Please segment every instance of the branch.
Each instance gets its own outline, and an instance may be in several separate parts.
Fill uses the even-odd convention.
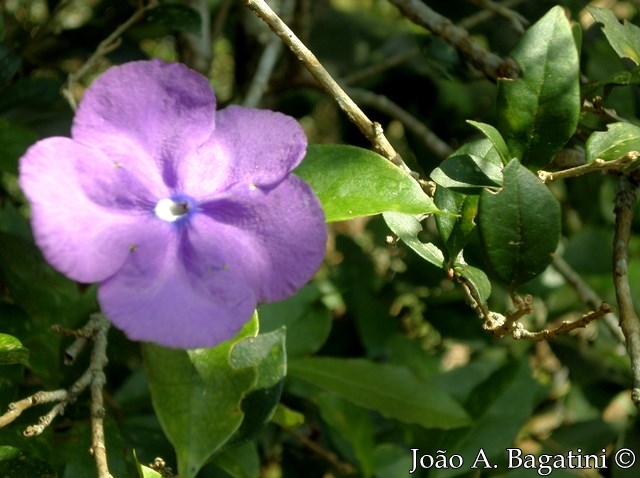
[[[331,76],[315,56],[299,39],[294,33],[277,15],[264,0],[243,0],[244,4],[268,25],[270,29],[280,37],[323,88],[328,93],[333,97],[340,107],[347,115],[351,122],[355,124],[364,136],[370,141],[377,152],[398,166],[407,173],[411,172],[385,136],[382,128],[379,123],[372,122]]]
[[[31,396],[10,404],[7,412],[0,417],[0,428],[14,422],[25,410],[37,405],[49,403],[56,403],[49,412],[39,418],[38,423],[27,427],[22,434],[27,437],[38,436],[50,425],[57,416],[63,415],[67,405],[74,403],[82,392],[90,387],[91,391],[91,417],[92,439],[91,452],[94,457],[99,478],[113,478],[108,469],[104,437],[104,427],[103,423],[104,413],[102,390],[106,381],[104,369],[108,361],[106,356],[107,338],[107,332],[110,326],[109,321],[101,314],[94,314],[83,328],[73,331],[54,326],[54,331],[76,336],[76,340],[65,352],[65,364],[75,359],[77,353],[81,350],[88,339],[93,339],[94,345],[90,361],[89,367],[81,376],[68,390],[40,391]]]
[[[504,17],[510,22],[513,29],[520,34],[524,34],[525,26],[529,25],[529,21],[522,15],[510,9],[507,5],[489,0],[471,0],[471,2],[482,8],[487,12],[493,14]],[[462,21],[458,25],[462,27]],[[515,4],[519,2],[510,2]]]
[[[640,320],[636,314],[630,290],[628,274],[628,247],[633,217],[633,208],[639,192],[638,176],[623,175],[620,179],[616,195],[615,210],[616,217],[613,250],[613,266],[614,272],[613,277],[620,318],[620,325],[625,336],[633,375],[633,382],[632,399],[637,408],[640,409]]]
[[[420,140],[422,141],[426,148],[433,152],[436,157],[442,160],[449,156],[454,150],[434,133],[427,126],[412,115],[407,111],[389,99],[385,96],[373,93],[367,90],[358,88],[349,88],[348,91],[352,97],[361,104],[368,105],[398,120]]]
[[[191,33],[184,33],[178,36],[180,53],[180,58],[185,64],[204,75],[208,76],[210,71],[213,54],[212,47],[211,24],[209,10],[209,4],[207,0],[184,0],[184,2],[199,14],[201,21],[200,35],[195,35]]]
[[[403,15],[415,23],[422,26],[455,47],[466,59],[472,65],[482,72],[489,78],[495,80],[499,78],[509,78],[516,79],[519,69],[515,61],[510,58],[504,59],[484,48],[472,38],[466,30],[453,24],[449,19],[437,13],[419,0],[388,0],[398,8]]]
[[[595,308],[600,307],[603,301],[598,295],[573,269],[561,256],[556,254],[553,259],[552,265],[564,278],[568,284],[572,286],[578,295],[581,301],[586,304],[591,308]],[[604,316],[605,323],[611,332],[621,343],[625,343],[625,338],[620,328],[618,317],[612,312]]]
[[[528,331],[518,319],[532,312],[532,299],[528,295],[523,299],[512,294],[515,310],[505,315],[489,310],[486,304],[480,301],[479,296],[472,283],[462,276],[458,276],[457,280],[461,283],[468,303],[484,322],[482,327],[501,338],[509,335],[516,340],[546,341],[567,333],[578,328],[584,328],[593,321],[602,318],[614,311],[605,301],[600,303],[597,310],[585,314],[579,319],[572,321],[564,321],[558,326],[538,331]]]
[[[551,172],[542,170],[538,171],[538,176],[545,184],[559,179],[563,179],[573,177],[577,177],[595,171],[615,171],[623,173],[631,171],[640,166],[639,157],[640,159],[640,153],[636,151],[631,151],[623,156],[614,160],[595,159],[589,163],[575,167],[555,172]]]

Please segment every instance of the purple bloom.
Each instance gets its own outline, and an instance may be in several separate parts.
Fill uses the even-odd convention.
[[[295,119],[276,112],[231,106],[215,113],[215,98],[206,78],[180,64],[154,60],[130,63],[109,69],[87,89],[74,120],[71,138],[53,137],[38,142],[27,151],[20,164],[20,184],[31,204],[33,232],[37,243],[52,266],[77,282],[99,283],[98,297],[103,313],[132,339],[155,342],[170,347],[186,348],[209,347],[233,337],[251,316],[258,302],[276,301],[291,295],[312,277],[323,259],[326,237],[323,212],[309,186],[291,173],[305,155],[306,137]]]

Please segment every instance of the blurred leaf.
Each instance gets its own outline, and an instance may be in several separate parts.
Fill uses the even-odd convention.
[[[152,37],[160,36],[176,32],[184,32],[199,36],[202,34],[202,20],[198,11],[188,6],[173,3],[175,4],[161,4],[154,8],[149,10],[146,16],[146,23],[140,25],[138,31],[145,31],[145,36]]]
[[[279,426],[286,429],[294,428],[301,425],[305,423],[305,418],[303,414],[289,408],[281,403],[277,406],[272,419],[272,421]]]
[[[581,86],[581,98],[588,98],[595,94],[599,89],[614,85],[619,86],[636,85],[640,83],[640,67],[637,67],[630,71],[625,70],[617,72],[602,80],[598,80],[587,83]]]
[[[416,423],[426,427],[439,428],[454,428],[466,425],[469,419],[464,409],[446,393],[426,381],[419,380],[406,368],[376,363],[358,359],[310,358],[292,361],[289,367],[290,375],[307,381],[323,389],[334,393],[362,407],[374,410],[389,418],[394,418],[407,423]]]
[[[491,125],[470,120],[466,121],[480,131],[489,139],[501,158],[503,164],[508,163],[512,158],[508,148],[503,138],[497,129]]]
[[[255,443],[247,443],[243,445],[227,448],[217,455],[213,461],[216,465],[225,471],[233,478],[255,478],[260,476],[260,458]]]
[[[0,365],[19,364],[27,365],[29,358],[29,350],[23,346],[19,339],[7,334],[0,333]]]
[[[49,464],[38,458],[22,451],[20,449],[9,446],[0,446],[0,475],[4,478],[54,478],[57,476],[54,470]]]
[[[462,194],[444,187],[437,187],[434,197],[435,203],[439,209],[450,214],[441,214],[436,216],[435,219],[438,230],[447,250],[449,262],[454,261],[462,250],[469,240],[476,226],[475,221],[478,208],[479,196]]]
[[[527,30],[511,54],[520,66],[520,73],[518,79],[499,79],[498,84],[498,127],[513,155],[521,160],[522,164],[541,166],[546,165],[557,151],[570,139],[576,128],[580,113],[579,58],[571,27],[562,7],[556,5],[546,15]]]
[[[11,123],[0,118],[0,170],[16,175],[18,174],[18,164],[20,157],[24,154],[28,147],[35,143],[39,138],[31,129]]]
[[[544,389],[532,378],[527,356],[521,359],[512,361],[499,369],[474,389],[465,405],[474,420],[473,425],[462,429],[446,431],[439,446],[447,450],[447,455],[460,454],[466,463],[472,464],[482,448],[490,463],[496,463],[504,456],[506,448],[513,444],[518,431],[532,413],[536,397]],[[451,468],[447,469],[434,470],[433,477],[438,478],[457,476],[469,470]],[[479,461],[479,467],[483,466]]]
[[[300,289],[293,297],[278,302],[260,305],[259,310],[261,321],[261,328],[265,333],[286,326],[287,356],[291,359],[310,355],[320,349],[329,335],[332,325],[332,319],[331,312],[321,303],[321,293],[312,283]]]
[[[608,9],[587,6],[587,10],[600,25],[609,43],[621,58],[627,58],[633,61],[636,65],[640,64],[640,50],[637,49],[640,44],[640,28],[632,23],[625,21],[621,23],[616,17],[612,11]]]
[[[246,338],[256,336],[258,326],[257,313],[252,318],[235,338],[210,349],[182,350],[165,348],[149,343],[143,344],[143,353],[154,409],[167,436],[175,448],[178,460],[178,474],[184,478],[193,478],[209,458],[226,443],[241,425],[243,418],[240,402],[257,381],[258,372],[255,367],[236,369],[230,366],[229,355],[234,344]]]
[[[324,421],[337,432],[338,437],[349,444],[359,464],[358,470],[366,478],[371,477],[373,470],[374,438],[374,427],[371,419],[370,412],[347,401],[340,398],[333,393],[319,393],[315,400]]]
[[[532,279],[546,268],[551,261],[560,237],[561,215],[559,203],[543,183],[517,160],[513,160],[504,169],[504,187],[497,193],[484,190],[480,196],[478,219],[478,227],[484,254],[497,279],[513,288]]]
[[[406,475],[412,468],[412,458],[410,453],[407,453],[407,449],[388,443],[384,443],[376,447],[374,454],[374,466],[376,478],[397,478]]]
[[[607,131],[595,132],[590,135],[586,143],[586,161],[590,162],[598,158],[605,160],[614,160],[619,158],[632,151],[640,152],[640,127],[627,123],[618,122],[607,125]]]
[[[387,212],[383,214],[384,220],[393,233],[395,234],[412,249],[419,255],[430,263],[440,268],[444,268],[444,256],[441,250],[431,243],[425,243],[420,240],[418,236],[422,230],[422,226],[417,218],[408,214]]]
[[[294,172],[308,183],[319,198],[325,213],[326,221],[331,222],[372,215],[388,211],[396,211],[412,214],[434,213],[438,211],[430,197],[425,194],[415,180],[378,154],[358,147],[342,145],[310,145],[306,157]]]

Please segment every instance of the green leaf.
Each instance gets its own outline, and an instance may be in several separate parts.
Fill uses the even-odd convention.
[[[419,255],[428,262],[440,268],[444,268],[444,256],[441,250],[436,247],[433,243],[425,243],[420,240],[418,236],[422,230],[422,226],[419,220],[413,215],[391,212],[383,213],[383,218],[390,229],[394,233],[405,243]]]
[[[477,292],[480,300],[483,304],[487,301],[491,293],[491,284],[486,274],[481,270],[472,266],[465,264],[456,263],[453,268],[455,276],[461,276],[468,280]]]
[[[251,442],[243,445],[227,448],[214,458],[213,462],[219,467],[234,478],[254,478],[260,476],[260,458],[255,443]]]
[[[521,160],[522,164],[542,166],[547,164],[552,158],[571,137],[576,129],[580,113],[579,58],[571,27],[562,7],[556,6],[526,31],[511,55],[521,67],[518,79],[502,79],[498,81],[498,127],[513,155]]]
[[[19,364],[27,365],[29,358],[29,350],[23,346],[19,339],[9,335],[0,332],[0,365]]]
[[[599,89],[614,86],[621,86],[636,85],[640,83],[640,67],[637,67],[630,71],[625,70],[617,72],[605,79],[593,81],[582,85],[581,90],[581,98],[588,98],[594,95]]]
[[[294,172],[310,185],[320,200],[327,222],[332,222],[372,215],[388,211],[396,211],[411,214],[425,214],[438,212],[431,198],[427,196],[415,180],[378,154],[358,147],[343,145],[310,145],[306,157]]]
[[[466,403],[467,408],[475,420],[471,427],[446,432],[439,445],[448,451],[448,456],[458,454],[462,456],[465,464],[473,464],[481,447],[490,463],[496,463],[505,454],[505,448],[513,445],[518,432],[532,413],[537,393],[543,388],[532,378],[526,355],[523,359],[511,362],[499,369],[474,389]],[[451,468],[447,470],[434,470],[434,477],[439,478],[452,477],[466,472],[462,467],[458,470]],[[479,462],[479,467],[484,466]]]
[[[466,121],[480,131],[489,139],[501,158],[503,163],[504,164],[508,163],[512,158],[508,148],[503,138],[497,129],[491,125],[470,120]]]
[[[141,464],[138,459],[135,448],[133,451],[134,462],[136,466],[138,473],[138,478],[163,478],[161,473],[153,469]]]
[[[176,451],[178,463],[178,474],[184,478],[193,478],[210,457],[223,446],[240,427],[244,417],[241,407],[241,401],[257,382],[258,372],[255,367],[235,368],[230,365],[229,358],[233,345],[246,338],[256,336],[258,327],[257,313],[252,318],[235,338],[210,349],[181,350],[164,348],[154,344],[143,344],[143,355],[154,409],[165,433]]]
[[[2,171],[17,175],[19,158],[24,154],[28,147],[37,141],[38,137],[31,129],[11,123],[8,121],[0,118],[0,168]]]
[[[480,195],[478,218],[478,229],[483,247],[483,251],[492,270],[498,279],[512,288],[530,280],[543,271],[550,262],[559,240],[561,211],[559,203],[544,184],[531,172],[514,159],[504,169],[504,187],[497,193],[486,190]]]
[[[463,154],[459,155],[453,155],[444,160],[440,165],[432,171],[431,177],[439,186],[468,193],[478,189],[486,187],[493,188],[498,188],[501,184],[496,180],[501,177],[501,167],[484,158],[470,154]]]
[[[386,417],[431,428],[455,428],[469,424],[469,418],[463,408],[445,392],[424,380],[420,380],[406,368],[372,362],[359,359],[310,358],[291,361],[289,369],[290,375],[304,380],[320,388],[333,393],[362,407],[377,411]]]
[[[282,301],[260,305],[259,310],[261,321],[261,328],[265,333],[283,326],[286,328],[287,355],[290,359],[310,355],[320,349],[328,337],[331,330],[333,320],[331,313],[321,301],[321,293],[315,285],[309,284],[301,289],[294,296]]]
[[[640,152],[640,127],[627,123],[618,122],[607,125],[607,131],[595,132],[590,135],[586,143],[586,161],[590,162],[598,158],[605,160],[614,160],[619,158],[632,151]]]
[[[271,418],[280,399],[284,378],[286,374],[285,327],[282,327],[273,332],[259,335],[254,338],[248,338],[233,345],[229,359],[231,367],[238,369],[253,367],[257,369],[257,380],[252,390],[243,400],[241,405],[244,416],[243,423],[227,445],[234,446],[247,441],[255,436]]]
[[[475,218],[477,214],[479,197],[478,195],[465,195],[443,187],[437,187],[434,197],[435,204],[444,212],[452,213],[449,215],[445,214],[437,215],[435,218],[438,231],[447,249],[449,261],[453,261],[468,242],[475,227]]]
[[[317,405],[323,419],[331,428],[337,432],[340,442],[345,441],[349,444],[350,451],[358,459],[360,472],[364,478],[372,477],[373,469],[374,439],[375,432],[371,418],[371,413],[331,393],[324,392],[317,395],[314,401]]]
[[[618,55],[622,58],[627,58],[633,61],[636,65],[640,64],[640,51],[637,46],[640,45],[640,28],[632,23],[625,21],[621,24],[611,10],[589,6],[587,6],[587,10],[600,25],[608,41]]]

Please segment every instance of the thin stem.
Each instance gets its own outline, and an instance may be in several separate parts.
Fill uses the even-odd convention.
[[[331,76],[315,56],[300,40],[294,33],[277,15],[264,0],[243,0],[244,4],[268,25],[270,29],[280,37],[312,75],[322,86],[324,90],[332,96],[351,121],[372,144],[376,151],[410,174],[410,170],[385,136],[380,124],[372,122]]]
[[[577,177],[595,171],[609,171],[628,172],[640,166],[638,159],[640,158],[640,152],[632,151],[623,156],[614,160],[606,160],[598,158],[586,164],[571,168],[555,172],[544,171],[542,170],[538,171],[538,176],[545,184],[559,179],[563,179],[573,177]]]
[[[639,178],[623,174],[620,179],[616,195],[615,212],[616,218],[613,248],[613,266],[614,272],[613,277],[620,319],[620,325],[625,336],[633,375],[633,382],[632,399],[638,409],[640,409],[640,320],[636,314],[629,285],[628,270],[628,247],[633,217],[633,207],[637,199],[639,188]]]
[[[484,48],[471,37],[465,29],[455,25],[447,18],[437,13],[419,0],[388,0],[398,8],[403,15],[415,23],[425,28],[455,47],[467,60],[472,65],[482,72],[489,78],[495,80],[499,78],[516,78],[519,70],[515,60],[508,58],[504,59]]]
[[[213,58],[210,15],[209,12],[209,2],[206,0],[184,0],[186,4],[195,10],[199,14],[201,25],[199,35],[188,33],[181,34],[178,38],[180,47],[180,58],[185,64],[204,75],[208,76]]]
[[[583,302],[591,308],[599,308],[604,301],[598,295],[566,261],[560,255],[555,255],[552,264],[555,269],[562,275],[569,285],[573,287],[582,302]],[[620,328],[618,317],[612,311],[604,316],[605,323],[611,332],[621,343],[625,343],[625,338]]]
[[[453,148],[443,141],[424,124],[404,109],[385,96],[373,93],[367,90],[359,88],[349,88],[348,91],[352,98],[361,104],[370,106],[398,120],[409,130],[439,159],[444,159],[453,152]]]
[[[92,352],[90,369],[92,373],[91,392],[91,417],[92,439],[92,450],[96,464],[98,478],[112,478],[108,468],[104,434],[104,418],[105,412],[103,398],[103,388],[106,383],[106,378],[104,370],[108,362],[106,351],[107,347],[107,333],[110,325],[106,318],[100,314],[97,327],[94,338],[94,347]]]

